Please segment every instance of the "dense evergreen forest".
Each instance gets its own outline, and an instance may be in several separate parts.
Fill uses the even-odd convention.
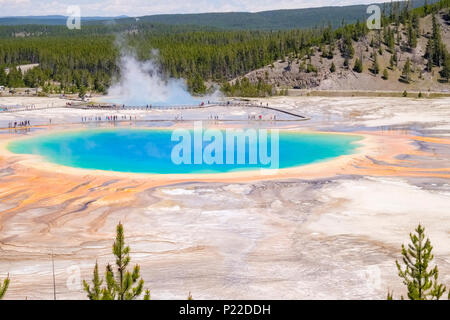
[[[311,54],[312,48],[337,45],[342,55],[350,60],[354,55],[352,40],[357,41],[369,32],[365,21],[334,28],[331,24],[322,28],[276,31],[226,31],[192,26],[188,27],[159,25],[150,23],[111,26],[93,25],[75,31],[59,26],[46,26],[43,33],[43,26],[22,26],[21,34],[13,33],[16,27],[0,27],[0,85],[11,87],[43,87],[45,92],[61,92],[72,93],[89,90],[105,92],[114,77],[120,72],[118,63],[122,47],[133,48],[139,59],[157,58],[166,76],[186,79],[192,92],[200,94],[207,90],[202,81],[209,80],[223,84],[229,80],[288,56],[302,58]],[[412,35],[417,31],[416,19],[449,7],[450,0],[442,0],[437,3],[414,9],[409,2],[394,3],[383,11],[383,31],[379,34],[389,43],[393,37],[393,31],[388,25],[401,23],[410,26]],[[271,94],[275,91],[261,79],[256,85],[244,81],[222,86],[227,94],[238,94],[251,96]],[[447,67],[449,55],[439,36],[439,30],[435,30],[427,55],[431,64]],[[35,68],[23,75],[14,66],[39,62],[39,67]],[[152,49],[158,49],[159,53],[155,58]],[[411,36],[411,46],[414,46],[414,36]],[[8,76],[4,71],[5,67],[10,69]]]

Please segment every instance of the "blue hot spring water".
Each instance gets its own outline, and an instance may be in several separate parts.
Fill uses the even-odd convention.
[[[172,130],[138,129],[93,129],[42,135],[13,141],[7,146],[12,153],[41,155],[46,161],[62,165],[79,168],[136,173],[169,174],[218,173],[265,168],[270,168],[271,164],[261,163],[259,157],[256,164],[250,164],[250,152],[249,141],[245,139],[245,163],[238,164],[237,158],[242,149],[235,148],[231,151],[225,150],[223,154],[224,164],[208,164],[204,162],[200,164],[177,164],[172,161],[172,151],[181,141],[172,141]],[[279,131],[279,169],[309,164],[334,158],[340,156],[354,153],[361,137],[350,135],[297,133],[291,132]],[[267,155],[271,155],[271,148],[272,141],[270,129],[268,130]],[[226,152],[233,152],[234,164],[226,164]],[[194,152],[193,131],[191,140],[192,162],[194,162]],[[203,141],[200,146],[204,152],[210,142]],[[225,131],[221,131],[224,136],[223,143],[225,147]],[[258,153],[260,148],[258,140]]]

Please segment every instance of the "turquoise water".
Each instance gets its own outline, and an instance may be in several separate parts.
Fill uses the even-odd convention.
[[[195,147],[193,131],[187,131],[192,139],[190,149],[186,147],[176,154],[181,157],[191,152],[191,156],[182,159],[191,159],[191,164],[187,161],[178,165],[173,160],[173,149],[188,139],[172,141],[172,131],[168,130],[138,129],[98,129],[59,133],[32,137],[11,142],[7,147],[11,152],[19,154],[33,154],[42,156],[47,161],[62,165],[79,168],[124,172],[170,174],[197,173],[217,173],[273,167],[278,154],[279,168],[288,168],[326,160],[343,155],[352,154],[358,146],[358,142],[362,137],[350,135],[295,133],[279,131],[279,148],[276,147],[275,139],[270,130],[266,131],[268,137],[266,159],[260,156],[262,140],[258,140],[254,150],[248,139],[245,139],[245,161],[238,162],[238,154],[243,155],[242,149],[235,148],[224,149],[223,154],[217,149],[212,150],[210,143],[203,141]],[[201,152],[216,157],[216,163],[210,165],[204,161],[200,164],[194,164],[194,153]],[[217,141],[216,146],[226,146],[226,138],[225,131],[217,131],[224,136],[222,141],[216,137],[209,141]],[[253,152],[258,151],[257,161],[251,163]],[[235,146],[239,143],[236,138]]]

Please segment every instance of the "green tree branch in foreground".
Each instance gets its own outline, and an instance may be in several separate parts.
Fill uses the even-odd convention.
[[[9,286],[10,281],[9,276],[9,274],[6,279],[5,278],[2,285],[0,282],[0,300],[3,299],[4,296]]]
[[[93,277],[91,286],[87,281],[83,281],[84,289],[87,293],[88,298],[91,300],[133,300],[141,296],[144,290],[144,280],[140,278],[140,269],[139,265],[136,265],[131,272],[126,270],[131,260],[129,255],[130,251],[130,247],[125,245],[123,227],[121,223],[118,224],[116,232],[116,239],[113,245],[113,253],[116,258],[117,274],[115,274],[113,267],[109,264],[107,264],[105,278],[106,286],[102,286],[104,280],[99,277],[97,262],[94,269]],[[150,300],[150,291],[146,289],[144,296],[144,300]]]
[[[407,288],[407,295],[409,300],[439,300],[446,291],[446,287],[438,282],[438,270],[437,266],[432,267],[431,265],[434,258],[432,251],[433,248],[429,239],[425,239],[425,230],[420,224],[416,229],[414,234],[410,234],[411,243],[406,247],[402,244],[402,252],[404,269],[397,260],[396,263],[399,274]],[[388,292],[387,300],[393,300],[393,293]],[[402,300],[405,297],[401,296]]]

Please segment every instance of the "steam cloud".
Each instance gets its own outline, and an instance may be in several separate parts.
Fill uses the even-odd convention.
[[[108,90],[108,99],[115,103],[122,104],[129,106],[140,106],[151,105],[158,106],[181,105],[195,105],[200,104],[201,100],[192,96],[188,91],[184,80],[171,78],[165,79],[159,70],[157,62],[153,59],[144,62],[138,61],[135,55],[131,54],[122,54],[121,59],[121,79]],[[152,54],[157,55],[156,50]]]

